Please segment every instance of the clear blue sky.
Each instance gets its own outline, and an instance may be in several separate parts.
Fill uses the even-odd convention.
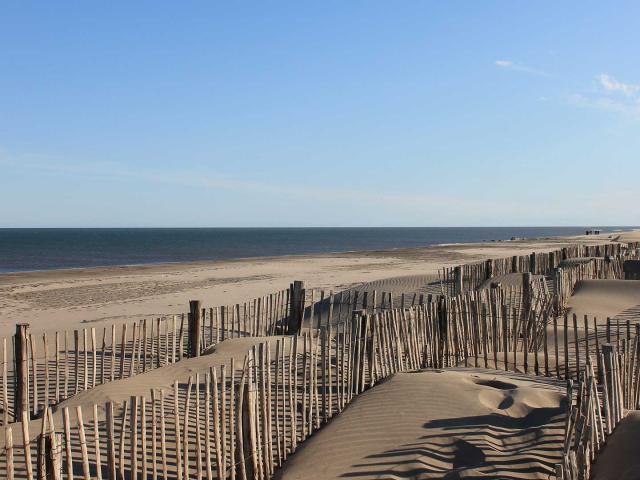
[[[408,2],[3,2],[0,18],[0,226],[386,226],[640,224],[640,2],[412,1]]]

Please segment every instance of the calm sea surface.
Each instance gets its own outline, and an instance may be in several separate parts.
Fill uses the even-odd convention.
[[[515,227],[483,228],[236,228],[173,228],[71,229],[0,229],[0,272],[6,272],[176,262],[203,260],[217,260],[255,257],[416,247],[450,243],[477,242],[508,239],[512,237],[539,237],[583,234],[586,227]],[[604,227],[603,233],[633,227]]]

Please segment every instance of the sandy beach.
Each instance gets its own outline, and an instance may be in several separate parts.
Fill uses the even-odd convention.
[[[188,311],[188,300],[199,299],[205,306],[233,304],[286,288],[295,280],[304,280],[307,287],[337,292],[363,283],[378,281],[377,287],[381,289],[394,284],[401,291],[413,291],[415,287],[409,277],[436,274],[441,267],[473,262],[478,260],[547,251],[573,243],[595,244],[617,238],[621,241],[630,241],[640,237],[638,232],[622,232],[614,234],[546,239],[537,239],[440,246],[410,249],[301,256],[258,258],[230,261],[43,271],[0,275],[0,337],[14,333],[16,323],[27,322],[35,332],[69,329],[90,325],[96,327]],[[404,279],[387,280],[395,277],[408,277]]]
[[[95,473],[111,438],[129,446],[117,455],[119,469],[162,468],[168,478],[190,478],[189,471],[223,478],[224,465],[211,465],[211,458],[242,459],[245,468],[265,468],[264,476],[284,479],[373,478],[461,478],[469,476],[544,479],[564,460],[562,446],[571,417],[586,400],[568,402],[566,377],[577,379],[588,355],[599,355],[598,345],[612,342],[628,352],[640,304],[640,281],[617,278],[578,280],[562,314],[550,321],[543,306],[531,313],[544,334],[544,349],[524,350],[529,332],[492,313],[493,331],[486,326],[486,317],[448,314],[447,327],[448,348],[433,339],[434,325],[417,328],[416,319],[440,318],[432,307],[416,305],[408,316],[400,312],[376,317],[380,338],[360,343],[361,328],[351,328],[350,319],[326,338],[327,329],[309,329],[292,336],[264,333],[215,341],[194,358],[168,359],[175,354],[175,326],[149,343],[141,331],[116,353],[119,338],[108,339],[108,347],[89,346],[85,335],[81,348],[57,350],[44,363],[39,334],[32,336],[32,367],[39,369],[40,401],[54,398],[46,425],[39,414],[24,424],[23,438],[16,439],[23,423],[11,422],[18,448],[10,453],[26,460],[15,463],[16,478],[30,478],[25,444],[47,428],[65,432],[66,456],[87,459],[85,476]],[[484,260],[554,251],[565,246],[639,241],[639,231],[618,234],[451,245],[424,248],[178,264],[15,273],[0,276],[1,334],[11,335],[17,322],[28,322],[35,333],[124,323],[186,312],[189,299],[200,299],[204,306],[231,304],[286,288],[294,280],[304,280],[307,287],[336,292],[355,287],[390,292],[417,293],[440,268]],[[637,415],[621,416],[595,470],[598,479],[614,470],[624,476],[638,467],[624,445],[625,439],[637,436]],[[240,458],[234,448],[248,448],[234,419],[251,409],[239,397],[247,381],[247,392],[258,392],[250,401],[263,406],[249,422],[264,422],[251,430],[251,442],[263,442],[266,456],[245,452]],[[482,303],[479,292],[502,291],[505,295],[516,285],[524,302],[523,273],[509,273],[486,280],[466,301]],[[91,416],[94,446],[84,451],[82,411]],[[162,438],[148,413],[166,415],[167,429]],[[109,408],[114,408],[119,434],[109,433]],[[163,455],[146,438],[170,447]],[[377,361],[358,349],[368,344]],[[0,455],[0,472],[11,464]],[[213,442],[227,442],[213,455]],[[219,425],[209,423],[208,415],[221,419]],[[608,329],[607,317],[613,320],[613,337]],[[437,349],[444,356],[439,360],[431,357]],[[356,358],[369,365],[360,370]],[[355,383],[351,371],[363,376]],[[133,426],[127,437],[127,417]],[[7,437],[0,439],[0,448],[7,445]],[[143,436],[139,451],[136,434]],[[178,462],[166,464],[166,455]],[[37,409],[36,393],[30,392]]]

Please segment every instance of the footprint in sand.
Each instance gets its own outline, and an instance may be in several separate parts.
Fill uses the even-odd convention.
[[[514,384],[495,379],[473,378],[473,382],[479,385],[485,386],[500,390],[512,390],[518,388],[518,386]]]
[[[517,385],[499,380],[493,379],[474,378],[473,381],[475,384],[490,388],[482,389],[479,393],[478,398],[483,405],[493,410],[506,410],[510,408],[514,405],[514,392],[518,387]]]

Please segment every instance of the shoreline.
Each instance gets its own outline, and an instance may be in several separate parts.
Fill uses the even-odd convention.
[[[203,306],[233,305],[287,288],[293,280],[305,280],[306,287],[336,292],[369,282],[395,283],[395,288],[415,289],[426,276],[433,276],[441,268],[493,258],[547,251],[577,242],[586,244],[603,243],[619,237],[640,240],[640,231],[588,236],[556,237],[448,245],[348,252],[247,258],[243,259],[187,262],[49,270],[0,274],[0,337],[13,333],[16,323],[30,323],[33,332],[72,329],[88,325],[101,329],[112,324],[182,313],[188,310],[188,300],[200,299]]]
[[[66,266],[46,268],[35,268],[23,270],[13,270],[9,268],[0,271],[0,281],[3,277],[24,274],[36,274],[54,271],[58,272],[83,270],[92,271],[98,271],[102,269],[161,267],[175,265],[212,264],[212,263],[293,257],[297,258],[309,256],[314,257],[328,255],[342,255],[381,252],[387,253],[399,250],[419,250],[433,248],[469,245],[480,245],[517,242],[542,241],[583,237],[585,235],[540,235],[527,237],[521,236],[512,236],[508,238],[490,238],[469,242],[462,241],[456,242],[427,243],[419,246],[405,246],[355,249],[345,250],[338,249],[330,251],[308,252],[242,256],[231,256],[227,258],[205,258],[186,260],[154,260],[137,263],[117,263],[98,265],[76,266]],[[431,229],[469,228],[488,229],[503,229],[515,230],[520,229],[567,228],[583,228],[585,227],[572,227],[425,227]],[[602,229],[616,229],[603,232],[602,237],[637,231],[635,227],[625,227],[629,230],[620,229],[616,226],[602,227]],[[424,227],[414,227],[418,230]],[[402,231],[406,227],[399,227]],[[352,227],[343,227],[347,230]],[[56,230],[68,230],[66,229],[52,229]],[[6,229],[10,230],[21,230],[19,229]],[[360,227],[366,229],[370,227]]]
[[[115,270],[143,270],[160,268],[212,266],[216,264],[268,260],[309,258],[375,254],[387,255],[397,252],[418,252],[429,249],[435,249],[451,247],[457,248],[472,247],[481,247],[489,245],[510,244],[550,241],[558,241],[562,243],[572,239],[598,239],[603,242],[607,240],[616,241],[610,238],[615,235],[634,233],[638,230],[622,230],[613,232],[607,232],[597,235],[525,237],[512,239],[494,239],[477,242],[451,242],[411,247],[396,247],[384,249],[374,249],[335,251],[327,252],[255,256],[220,259],[204,259],[181,261],[167,261],[140,263],[104,265],[9,271],[0,271],[0,286],[5,278],[24,277],[30,276],[81,273],[104,273]]]

